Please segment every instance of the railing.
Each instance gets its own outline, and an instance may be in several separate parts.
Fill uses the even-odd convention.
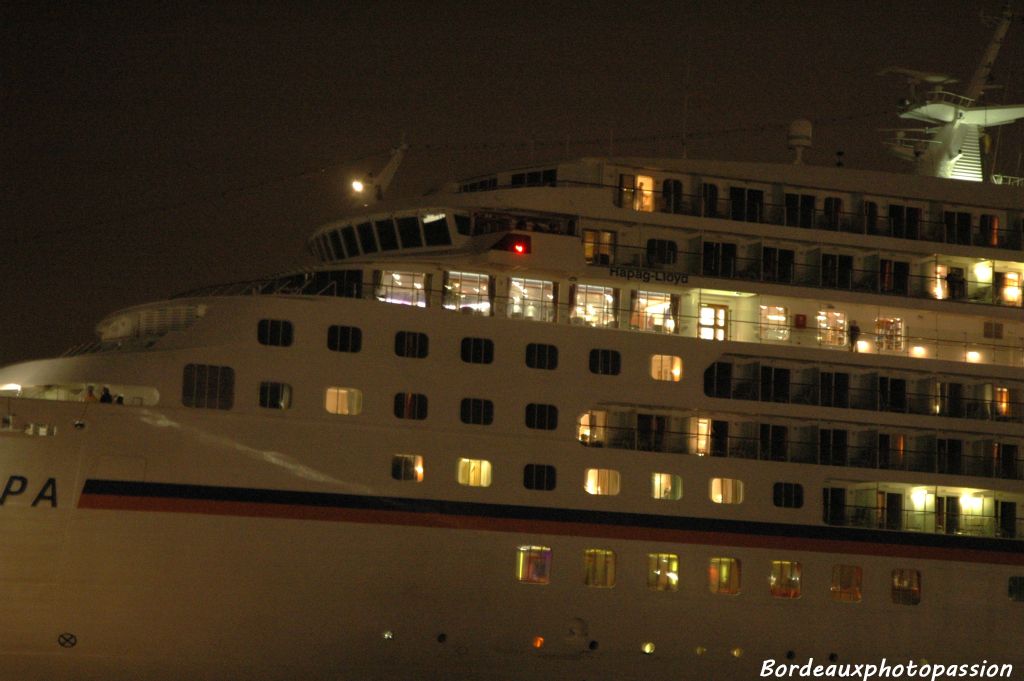
[[[893,510],[871,506],[825,504],[823,519],[827,525],[902,531],[909,531],[964,536],[988,537],[1006,539],[1024,539],[1024,519],[1004,518],[967,513],[939,513],[921,510]]]
[[[995,174],[992,177],[994,184],[1012,186],[1024,186],[1024,177],[1009,176],[1005,175]]]
[[[807,440],[788,437],[788,427],[773,425],[774,428],[787,428],[786,438],[763,438],[759,435],[721,435],[656,428],[619,427],[613,426],[579,427],[587,432],[578,435],[578,439],[583,446],[781,462],[928,473],[1017,480],[1024,480],[1024,460],[1015,446],[1007,445],[1000,457],[976,455],[970,453],[943,451],[939,447],[913,448],[849,443],[822,447],[819,439]],[[914,437],[938,441],[934,434],[917,431]],[[733,426],[758,428],[760,424],[729,422]],[[850,434],[855,440],[858,433],[871,433],[875,431],[854,431]],[[594,431],[605,431],[598,436]]]

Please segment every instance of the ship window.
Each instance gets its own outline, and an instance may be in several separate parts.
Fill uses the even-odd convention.
[[[374,223],[381,251],[390,251],[399,249],[398,240],[393,220],[389,219],[377,221]]]
[[[618,495],[620,490],[620,475],[619,471],[611,469],[605,469],[589,468],[585,470],[584,484],[584,488],[587,493],[593,495],[607,495],[611,496]]]
[[[606,439],[606,431],[607,411],[590,411],[584,413],[579,417],[577,425],[577,438],[580,443],[589,446],[604,446]]]
[[[427,417],[428,405],[427,395],[415,393],[396,393],[394,400],[394,415],[398,418],[407,419],[422,420]]]
[[[880,317],[875,320],[877,349],[882,350],[901,352],[904,350],[904,327],[902,318],[894,317]]]
[[[616,318],[618,290],[610,287],[580,284],[576,286],[571,319],[572,323],[584,323],[591,326],[614,326]]]
[[[554,321],[556,301],[555,296],[557,290],[555,284],[550,281],[512,277],[510,281],[508,314],[510,318],[540,321]]]
[[[234,372],[232,367],[196,364],[189,364],[184,367],[183,376],[182,403],[185,407],[219,409],[230,410],[233,405]]]
[[[862,568],[854,565],[833,565],[832,580],[830,590],[832,600],[844,602],[860,602],[862,598]]]
[[[841,219],[843,214],[842,207],[842,199],[838,197],[826,197],[824,200],[824,209],[823,213],[824,223],[822,226],[826,229],[837,230],[842,226]]]
[[[419,455],[400,454],[392,457],[391,476],[394,480],[422,482],[424,475],[423,457]]]
[[[379,278],[376,288],[376,299],[389,303],[426,307],[427,301],[427,275],[419,272],[384,271],[379,271]]]
[[[1008,595],[1011,600],[1019,602],[1024,602],[1024,576],[1010,576],[1008,582]]]
[[[492,468],[491,463],[487,460],[482,460],[459,458],[457,466],[457,481],[460,485],[476,487],[489,487],[492,482]]]
[[[732,362],[715,362],[708,366],[704,373],[704,392],[706,396],[731,399],[732,395]]]
[[[492,340],[483,338],[472,338],[468,337],[461,340],[461,355],[462,361],[469,363],[490,364],[493,362],[494,350],[494,344]]]
[[[887,293],[892,293],[900,295],[907,295],[909,290],[910,266],[908,262],[885,259],[879,260],[879,286],[881,291]]]
[[[984,338],[993,339],[1002,339],[1004,336],[1004,325],[1002,322],[986,321],[983,324],[983,334]]]
[[[403,248],[418,247],[422,246],[422,240],[418,217],[400,217],[396,219],[401,244]]]
[[[471,235],[471,220],[470,216],[456,213],[454,216],[458,234],[467,235],[467,236]]]
[[[728,339],[729,316],[729,306],[700,303],[698,322],[698,338],[705,340],[715,340],[720,341]]]
[[[714,557],[709,560],[708,574],[709,582],[709,588],[712,593],[728,595],[735,595],[740,593],[741,581],[741,565],[737,558]]]
[[[890,204],[888,207],[889,228],[893,237],[912,239],[916,240],[918,237],[918,231],[921,218],[921,208],[896,204]]]
[[[681,380],[683,366],[681,357],[670,355],[652,355],[650,369],[651,377],[656,380],[663,381],[677,382]]]
[[[341,230],[341,232],[347,252],[350,257],[354,257],[359,255],[359,247],[354,227],[350,225],[348,225]]]
[[[463,423],[481,425],[490,425],[493,421],[493,403],[491,400],[476,398],[464,398],[461,402],[460,418]]]
[[[325,409],[328,413],[342,415],[358,415],[362,409],[362,391],[354,388],[338,387],[328,387],[325,392]]]
[[[648,239],[647,244],[647,265],[671,265],[677,262],[678,247],[675,241],[662,239]]]
[[[619,190],[616,196],[616,205],[620,207],[629,208],[633,208],[635,201],[635,193],[636,179],[635,175],[629,174],[619,174]]]
[[[339,260],[346,258],[340,234],[338,230],[333,230],[328,235],[331,249],[334,259]],[[357,251],[354,255],[358,255]]]
[[[528,343],[526,350],[526,363],[528,367],[537,369],[552,370],[556,369],[558,364],[558,350],[556,346],[547,344],[533,343]]]
[[[717,276],[731,278],[736,275],[737,247],[735,243],[727,243],[707,241],[703,243],[702,252],[702,274],[710,276]]]
[[[446,214],[440,213],[438,214],[430,214],[422,216],[425,242],[427,246],[432,246],[451,245],[451,239]]]
[[[360,328],[356,327],[340,325],[333,325],[328,328],[327,342],[327,346],[330,350],[338,352],[348,352],[355,353],[361,350],[362,333]]]
[[[550,571],[552,555],[551,548],[543,546],[529,546],[525,545],[517,547],[515,574],[516,580],[522,583],[539,584],[550,584]]]
[[[802,508],[803,504],[803,488],[801,484],[793,483],[778,482],[773,484],[773,502],[775,506],[787,508]]]
[[[532,429],[553,430],[557,429],[558,411],[555,405],[531,403],[526,406],[525,415],[526,426]]]
[[[523,470],[523,484],[526,489],[548,491],[555,489],[557,480],[556,472],[556,468],[550,465],[536,464],[526,464]]]
[[[820,285],[825,288],[851,289],[853,284],[853,259],[851,255],[828,253],[822,253],[821,257],[820,276]]]
[[[664,179],[662,186],[662,211],[672,213],[683,213],[686,209],[686,205],[683,199],[683,185],[681,181],[677,179]]]
[[[893,603],[903,605],[916,605],[920,603],[921,597],[921,578],[919,570],[897,568],[892,571],[892,599]]]
[[[584,554],[584,584],[590,587],[601,588],[611,588],[615,586],[616,578],[616,556],[614,551],[605,549],[585,549]]]
[[[825,310],[819,310],[817,316],[817,342],[823,345],[842,347],[847,345],[847,320],[844,312]]]
[[[711,478],[709,485],[709,496],[712,501],[717,504],[742,504],[744,487],[742,480],[727,478]]]
[[[761,257],[761,275],[764,281],[776,281],[788,283],[793,283],[795,264],[794,250],[767,246],[762,248]]]
[[[394,349],[397,356],[415,358],[427,358],[429,346],[428,337],[425,333],[408,331],[401,331],[396,333]]]
[[[630,322],[631,328],[662,333],[674,333],[676,329],[676,317],[678,305],[678,299],[670,294],[659,292],[640,290],[634,293]]]
[[[990,214],[981,214],[979,222],[981,242],[979,245],[996,246],[1001,245],[999,216]]]
[[[585,229],[582,232],[584,257],[586,264],[609,265],[613,263],[616,240],[616,233],[612,231]]]
[[[487,274],[451,271],[445,273],[445,281],[443,289],[443,305],[446,309],[457,310],[461,312],[483,315],[491,315],[491,303],[492,293],[490,283],[490,278]]]
[[[368,254],[375,253],[378,249],[374,234],[373,227],[370,222],[361,223],[356,227],[363,253]]]
[[[648,570],[647,587],[652,590],[661,591],[678,591],[678,555],[669,553],[648,553]]]
[[[263,319],[258,322],[258,342],[263,345],[284,347],[292,345],[293,340],[293,326],[290,321],[282,320]]]
[[[291,392],[291,386],[285,383],[273,382],[261,382],[259,386],[259,407],[284,410],[290,408]]]
[[[760,305],[760,336],[762,340],[784,341],[788,341],[790,337],[790,330],[786,307]]]
[[[591,373],[606,375],[619,375],[621,368],[621,356],[618,351],[605,349],[593,349],[590,351],[589,364]]]
[[[971,213],[966,212],[948,211],[944,211],[945,235],[945,241],[948,243],[954,243],[966,245],[971,245],[972,217]]]
[[[793,561],[772,561],[769,583],[771,595],[777,598],[797,599],[801,596],[801,563]]]
[[[682,486],[682,480],[680,476],[668,473],[657,473],[652,473],[651,479],[652,487],[652,498],[662,500],[677,500],[681,499],[683,491]]]

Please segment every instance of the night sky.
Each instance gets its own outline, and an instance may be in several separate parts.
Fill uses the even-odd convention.
[[[977,18],[980,11],[998,12],[1000,1],[800,2],[549,2],[373,2],[56,4],[10,2],[0,5],[0,65],[2,252],[5,288],[0,299],[0,364],[54,354],[92,338],[93,325],[108,312],[203,285],[263,276],[301,265],[303,241],[315,227],[346,210],[345,182],[355,171],[377,169],[403,134],[411,149],[394,188],[401,193],[420,192],[454,177],[566,156],[605,155],[612,135],[615,154],[681,155],[684,131],[690,157],[786,162],[785,129],[791,120],[806,116],[817,125],[809,162],[830,165],[841,148],[848,167],[907,170],[882,149],[883,128],[901,125],[893,113],[906,88],[899,78],[875,76],[885,66],[900,65],[969,79],[992,32]],[[994,75],[1007,89],[991,93],[993,101],[1024,102],[1024,23],[1012,26]],[[1024,123],[1003,130],[998,170],[1018,175]]]

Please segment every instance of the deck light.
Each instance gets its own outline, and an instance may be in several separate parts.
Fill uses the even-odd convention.
[[[539,649],[543,647],[545,641],[544,637],[540,636],[533,637],[532,645],[534,649]]]
[[[655,644],[652,642],[644,642],[641,647],[642,652],[646,655],[652,655],[655,651]]]
[[[981,361],[981,353],[973,350],[966,353],[966,361],[972,363],[977,363]]]
[[[356,179],[351,182],[351,186],[353,191],[357,193],[362,193],[365,189],[364,183],[360,180]]]

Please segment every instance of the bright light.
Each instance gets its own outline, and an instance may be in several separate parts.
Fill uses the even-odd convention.
[[[20,392],[22,388],[20,384],[10,383],[0,386],[0,392]]]
[[[923,488],[917,488],[911,494],[911,498],[914,508],[918,510],[924,510],[928,495],[927,490]]]
[[[911,346],[911,352],[912,356],[920,358],[920,357],[924,357],[927,355],[927,351],[925,347],[919,345]]]
[[[858,352],[865,353],[870,351],[870,343],[865,340],[858,340],[857,343]]]
[[[966,353],[966,361],[972,363],[977,363],[981,361],[981,352],[971,350]]]
[[[514,249],[517,254],[523,254],[525,251],[525,247],[523,243],[519,242],[518,242],[514,244]]]
[[[976,263],[973,267],[975,278],[979,283],[989,283],[992,281],[993,273],[993,263],[990,261],[981,261]]]
[[[532,646],[536,649],[539,649],[543,647],[545,640],[542,636],[535,636],[532,642]]]
[[[358,193],[362,193],[364,191],[365,187],[364,183],[357,179],[352,181],[351,186],[353,190]]]
[[[644,654],[649,655],[653,654],[655,650],[655,646],[653,642],[646,642],[642,644],[641,649]]]

